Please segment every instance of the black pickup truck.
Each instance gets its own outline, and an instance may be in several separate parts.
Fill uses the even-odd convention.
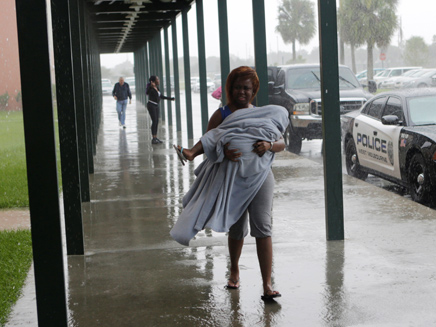
[[[298,154],[301,150],[303,139],[322,139],[322,118],[321,99],[320,64],[300,64],[298,65],[293,65],[274,67],[268,67],[269,81],[269,103],[283,106],[289,111],[290,123],[285,133],[284,137],[287,149],[292,152]],[[340,99],[340,105],[341,115],[360,108],[372,95],[365,91],[351,70],[346,66],[339,65]]]

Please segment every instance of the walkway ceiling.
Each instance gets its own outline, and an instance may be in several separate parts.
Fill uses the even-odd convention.
[[[157,33],[160,29],[169,25],[172,18],[174,18],[184,9],[188,9],[194,0],[98,0],[87,0],[90,17],[94,24],[96,31],[100,53],[109,53],[132,52],[140,48]]]

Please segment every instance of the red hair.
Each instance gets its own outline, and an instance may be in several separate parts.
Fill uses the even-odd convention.
[[[250,79],[252,83],[253,87],[253,94],[252,98],[250,102],[254,99],[259,89],[259,85],[260,85],[258,76],[255,70],[250,67],[246,66],[240,66],[240,67],[233,69],[230,73],[227,78],[225,87],[227,102],[229,104],[233,103],[232,94],[232,90],[235,83],[237,79]]]

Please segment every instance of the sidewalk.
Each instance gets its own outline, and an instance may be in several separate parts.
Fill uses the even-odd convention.
[[[0,209],[0,230],[7,230],[26,229],[30,229],[30,214],[28,208],[16,208],[12,209]]]
[[[323,170],[320,164],[286,152],[278,155],[273,168],[276,181],[274,205],[274,263],[273,272],[275,288],[284,295],[274,303],[265,304],[260,298],[262,287],[254,240],[247,236],[241,259],[241,288],[237,292],[224,289],[229,265],[225,235],[207,231],[200,232],[190,247],[183,247],[170,238],[169,233],[181,209],[181,199],[192,181],[194,168],[202,159],[182,167],[171,145],[181,141],[174,132],[162,127],[159,136],[165,143],[152,147],[147,110],[140,104],[129,106],[126,130],[119,129],[114,110],[107,101],[95,161],[95,174],[91,176],[91,203],[84,208],[85,256],[68,256],[68,300],[71,326],[83,327],[104,326],[373,326],[436,326],[436,211],[361,181],[343,175],[346,241],[327,242],[325,236]]]

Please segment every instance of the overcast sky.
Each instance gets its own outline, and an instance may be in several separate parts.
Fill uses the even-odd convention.
[[[228,9],[229,39],[230,53],[243,58],[253,57],[253,32],[252,9],[252,0],[227,0]],[[405,41],[412,36],[423,36],[428,45],[432,42],[432,38],[436,33],[436,22],[435,18],[436,0],[400,0],[397,13],[401,17],[402,23],[403,37]],[[217,0],[204,0],[205,31],[206,37],[206,56],[219,56],[219,41],[217,7]],[[277,24],[277,8],[281,0],[265,0],[267,44],[268,51],[286,50],[291,52],[291,45],[285,45],[280,36],[274,31]],[[190,56],[198,56],[196,29],[196,14],[195,3],[188,15],[190,44]],[[103,55],[101,61],[104,66],[111,67],[127,59],[133,61],[133,55],[122,54],[118,55]],[[179,56],[183,56],[183,50],[181,30],[181,18],[177,18]],[[297,45],[297,49],[305,49],[310,51],[314,46],[318,46],[318,33],[307,46]],[[398,37],[397,32],[392,39],[392,45],[398,45]],[[317,0],[310,0],[314,3],[314,7],[317,14]]]

